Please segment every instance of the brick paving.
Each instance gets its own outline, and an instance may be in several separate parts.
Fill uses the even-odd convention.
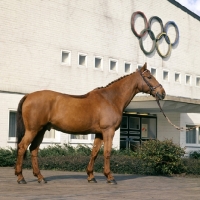
[[[68,199],[73,200],[82,199],[80,200],[91,199],[95,200],[102,199],[110,199],[119,200],[124,199],[145,200],[149,199],[156,200],[200,200],[200,178],[173,177],[153,176],[124,175],[114,174],[115,178],[118,183],[117,185],[108,185],[103,174],[96,173],[96,178],[99,183],[88,183],[86,179],[87,178],[86,173],[78,172],[58,171],[42,170],[42,174],[44,175],[48,182],[47,184],[39,184],[36,179],[32,174],[32,170],[25,170],[23,171],[27,184],[23,185],[19,185],[16,181],[16,177],[14,175],[14,169],[9,167],[2,167],[0,170],[0,199],[3,200],[16,200],[14,199],[23,200],[51,199],[61,200]]]

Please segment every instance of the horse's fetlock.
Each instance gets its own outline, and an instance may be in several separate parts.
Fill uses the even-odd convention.
[[[87,174],[89,174],[93,173],[93,169],[92,168],[88,166],[86,169]]]
[[[22,175],[22,171],[19,171],[19,172],[15,170],[15,175],[17,176]]]
[[[104,169],[104,174],[107,178],[108,177],[110,173],[110,169],[109,171],[105,171]]]

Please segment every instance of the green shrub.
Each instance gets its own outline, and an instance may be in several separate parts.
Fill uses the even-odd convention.
[[[56,170],[73,171],[85,172],[90,158],[89,156],[81,155],[71,156],[73,155],[69,155],[67,156],[60,156],[54,157],[56,156],[48,157],[40,157],[38,158],[40,170],[41,169]],[[146,169],[146,167],[143,161],[129,156],[126,157],[122,156],[117,156],[113,155],[115,156],[111,156],[110,166],[113,173],[124,174],[152,174],[152,170],[150,168]],[[99,155],[95,162],[94,169],[95,172],[98,172],[103,173],[104,165],[104,157],[101,155]],[[28,169],[32,168],[30,159],[25,159],[24,162],[23,167]],[[147,173],[145,171],[149,170]]]
[[[189,157],[192,158],[196,159],[200,159],[200,151],[192,151],[191,153],[190,151]]]
[[[91,148],[89,146],[85,145],[78,145],[76,148],[76,154],[81,155],[89,156],[91,153]]]
[[[147,174],[155,175],[164,174],[175,174],[185,172],[184,164],[187,168],[187,172],[190,173],[200,174],[200,168],[196,161],[200,161],[200,160],[189,159],[185,160],[180,158],[184,155],[184,150],[177,146],[173,144],[171,140],[166,140],[162,142],[156,140],[153,140],[143,143],[142,147],[138,148],[136,152],[129,150],[120,150],[112,149],[111,156],[110,166],[113,173],[127,174]],[[41,169],[52,169],[56,170],[77,171],[85,171],[87,166],[90,159],[91,150],[88,146],[80,145],[75,148],[66,144],[62,146],[60,145],[53,145],[46,148],[40,150],[38,157],[39,165]],[[16,149],[0,149],[0,166],[14,166],[16,161]],[[95,172],[103,172],[104,165],[103,148],[102,147],[97,158],[95,162],[94,169]],[[30,153],[28,150],[27,155],[27,159],[24,160],[23,167],[28,169],[32,168],[31,161]],[[189,167],[190,160],[191,160],[193,167],[195,166],[195,169]]]
[[[60,146],[62,145],[51,145],[53,146],[49,146],[45,148],[39,150],[38,156],[41,157],[61,156],[65,156],[71,154],[71,155],[75,154],[75,148],[72,147],[68,145]]]
[[[151,169],[150,172],[155,171],[152,173],[157,174],[161,174],[165,175],[170,174],[178,174],[183,172],[186,170],[183,164],[181,157],[184,156],[184,149],[183,149],[177,145],[173,144],[172,140],[167,140],[167,139],[163,141],[155,140],[150,140],[143,143],[142,146],[137,149],[137,154],[138,158],[144,160],[146,165],[147,169]]]
[[[16,149],[8,148],[10,149],[4,149],[0,148],[0,167],[10,166],[14,166],[15,162],[16,162],[16,158],[17,154]]]
[[[186,174],[193,175],[200,175],[200,159],[186,158],[181,159],[183,160],[184,165],[186,168]]]

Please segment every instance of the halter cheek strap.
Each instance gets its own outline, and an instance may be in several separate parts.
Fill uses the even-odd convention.
[[[150,95],[152,95],[152,90],[153,92],[156,88],[161,87],[163,86],[160,84],[156,85],[158,86],[153,86],[147,81],[143,75],[144,73],[148,71],[149,70],[146,70],[142,72],[139,70],[139,72],[146,84],[149,86],[150,90]]]

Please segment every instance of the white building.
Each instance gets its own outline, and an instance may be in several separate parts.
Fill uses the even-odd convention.
[[[200,44],[200,17],[189,11],[173,0],[131,0],[127,1],[113,0],[98,1],[94,0],[75,1],[71,0],[37,0],[23,1],[16,0],[10,1],[2,0],[0,4],[0,101],[0,117],[1,133],[0,148],[15,147],[15,120],[18,103],[24,94],[46,89],[73,94],[84,94],[97,87],[104,86],[118,78],[134,71],[140,66],[147,62],[149,68],[163,86],[167,94],[166,98],[161,103],[162,107],[172,122],[179,126],[189,126],[200,125],[200,58],[199,54]],[[114,148],[123,148],[150,138],[157,138],[161,140],[168,138],[189,150],[200,150],[200,133],[199,128],[189,132],[183,131],[178,131],[170,125],[160,112],[155,100],[148,95],[140,94],[134,98],[125,111],[121,128],[116,132],[113,144]],[[148,20],[153,16],[158,16],[165,24],[169,21],[175,21],[179,31],[179,41],[172,49],[171,54],[166,58],[162,58],[156,50],[150,55],[144,54],[140,47],[138,38],[132,32],[130,23],[132,14],[137,11],[143,12]],[[93,135],[76,137],[53,130],[46,134],[41,147],[56,143],[60,144],[67,143],[73,145],[78,143],[93,144]],[[135,28],[139,34],[144,28],[144,19],[138,14],[135,18]],[[153,42],[149,36],[145,36],[142,40],[145,50],[150,50]],[[167,33],[171,41],[175,41],[176,33],[174,27],[170,25]],[[154,19],[151,28],[155,35],[161,32],[159,23]],[[161,52],[166,53],[168,46],[163,38],[159,47]],[[145,127],[148,131],[141,131]],[[130,123],[126,123],[127,118]]]

